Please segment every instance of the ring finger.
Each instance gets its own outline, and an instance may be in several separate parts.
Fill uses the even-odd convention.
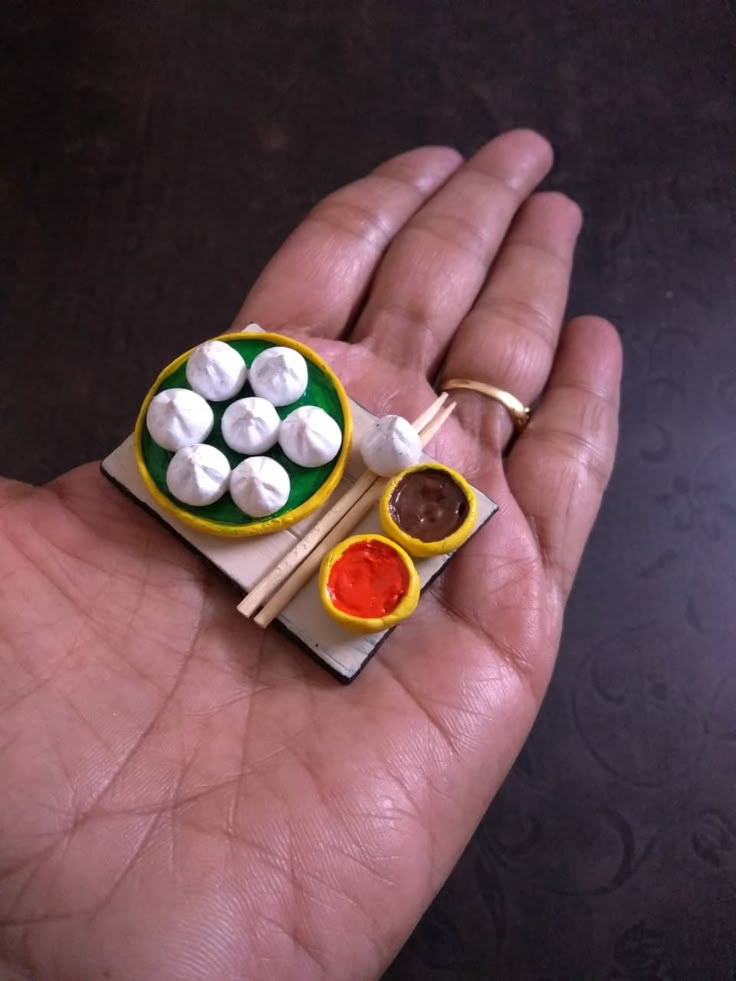
[[[500,251],[488,281],[475,304],[457,330],[442,370],[441,381],[463,378],[494,386],[510,393],[527,405],[539,397],[550,373],[566,305],[575,243],[581,226],[581,214],[578,206],[561,193],[537,193],[523,205]],[[478,392],[458,389],[451,393],[458,404],[458,417],[468,431],[500,454],[513,432],[509,413],[497,402]]]

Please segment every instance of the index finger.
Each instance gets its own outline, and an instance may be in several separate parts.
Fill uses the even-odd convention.
[[[422,147],[389,159],[369,175],[330,194],[319,203],[289,237],[265,268],[248,295],[233,324],[235,330],[255,321],[272,331],[298,326],[327,337],[339,337],[351,320],[386,249],[399,230],[463,162],[458,151],[445,147]]]

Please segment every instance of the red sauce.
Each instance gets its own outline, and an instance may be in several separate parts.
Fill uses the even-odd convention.
[[[351,544],[333,564],[328,577],[327,590],[335,607],[345,613],[366,619],[383,617],[391,613],[408,590],[410,578],[404,561],[394,548],[380,541],[368,540]]]

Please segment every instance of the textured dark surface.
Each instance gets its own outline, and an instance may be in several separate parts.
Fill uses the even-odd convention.
[[[5,474],[38,481],[106,452],[127,433],[151,377],[180,350],[226,327],[258,269],[312,201],[390,154],[422,142],[446,142],[467,152],[498,131],[516,125],[534,125],[553,139],[559,159],[550,183],[577,197],[587,214],[570,304],[571,313],[596,311],[619,323],[627,353],[622,441],[618,467],[574,593],[556,676],[529,744],[452,877],[390,971],[393,979],[505,979],[520,981],[731,981],[736,974],[736,320],[735,236],[736,16],[733,0],[563,1],[555,4],[365,0],[360,6],[286,2],[29,2],[6,5],[0,63],[2,248],[0,378],[0,463]]]

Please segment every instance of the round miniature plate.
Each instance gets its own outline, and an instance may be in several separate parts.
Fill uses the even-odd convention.
[[[389,538],[403,547],[408,554],[416,558],[425,558],[452,552],[459,548],[469,537],[477,521],[477,500],[473,489],[461,475],[451,468],[436,462],[419,463],[402,471],[393,477],[387,485],[379,502],[379,518],[382,529]],[[436,540],[425,541],[408,534],[394,519],[391,512],[391,499],[397,487],[406,476],[426,470],[447,474],[462,492],[467,504],[467,512],[462,522],[451,534]]]
[[[321,564],[318,583],[320,599],[327,613],[345,628],[355,632],[378,632],[392,627],[413,613],[418,603],[421,589],[419,577],[411,558],[402,547],[385,537],[377,534],[362,534],[349,537],[332,548],[325,556]],[[372,546],[386,550],[386,556],[390,555],[403,571],[406,578],[405,590],[393,607],[381,613],[363,614],[352,612],[336,603],[331,586],[331,578],[334,570],[349,550]],[[385,587],[378,563],[368,555],[362,556],[359,552],[355,562],[360,563],[362,557],[367,564],[363,574],[352,569],[348,577],[350,587],[366,593],[368,601],[381,600],[380,591]]]
[[[166,470],[174,454],[158,446],[151,437],[146,426],[146,414],[152,398],[160,392],[172,388],[191,388],[186,378],[186,364],[194,348],[186,352],[169,364],[159,375],[143,401],[136,423],[134,437],[136,461],[143,481],[155,502],[184,523],[200,531],[220,536],[243,537],[267,534],[283,530],[309,515],[325,503],[336,488],[344,472],[350,450],[352,423],[349,400],[340,381],[327,364],[308,347],[288,337],[269,332],[224,334],[214,338],[230,345],[241,354],[249,368],[256,356],[270,347],[283,346],[296,350],[306,359],[308,370],[308,385],[301,399],[276,410],[282,419],[302,405],[316,405],[326,411],[339,425],[343,435],[342,445],[337,456],[325,465],[313,468],[302,467],[287,458],[278,444],[262,455],[270,456],[287,469],[291,483],[290,495],[284,507],[266,518],[250,518],[237,507],[228,492],[215,503],[202,507],[186,506],[170,494],[166,482]],[[221,449],[234,469],[246,457],[227,446],[222,436],[220,423],[224,412],[233,401],[254,395],[247,380],[242,390],[229,401],[209,403],[215,415],[214,427],[206,442]]]

